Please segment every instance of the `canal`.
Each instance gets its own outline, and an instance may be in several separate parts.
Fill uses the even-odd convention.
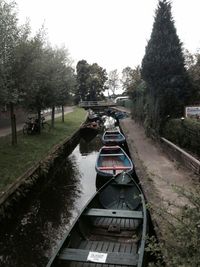
[[[95,164],[98,151],[102,145],[100,136],[98,135],[88,143],[83,138],[74,150],[71,155],[64,159],[62,164],[53,177],[50,177],[49,182],[44,185],[38,185],[31,193],[29,198],[21,204],[20,209],[16,211],[16,215],[9,221],[0,226],[0,267],[42,267],[46,265],[53,252],[65,233],[73,222],[80,211],[96,190],[96,177]]]
[[[0,267],[45,267],[61,240],[72,224],[81,210],[96,191],[96,186],[99,186],[98,179],[95,169],[95,165],[99,149],[102,147],[101,135],[100,134],[89,140],[81,138],[79,143],[69,157],[64,158],[58,169],[53,174],[49,174],[48,182],[36,185],[23,203],[20,203],[20,207],[16,210],[16,214],[13,213],[12,218],[8,220],[0,225]],[[150,231],[154,236],[152,223],[150,224]],[[153,258],[148,256],[148,261],[154,262]],[[127,143],[124,148],[128,152]]]

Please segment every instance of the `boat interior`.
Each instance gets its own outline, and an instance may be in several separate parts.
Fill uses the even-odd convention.
[[[122,180],[119,182],[114,181],[102,191],[99,192],[93,200],[89,204],[82,215],[77,221],[69,238],[65,241],[64,248],[59,255],[58,266],[63,266],[78,267],[83,266],[98,267],[102,266],[106,267],[123,266],[138,266],[138,261],[143,225],[143,217],[141,193],[137,186],[134,186],[133,183]]]
[[[127,156],[123,152],[121,149],[109,149],[111,150],[104,148],[106,149],[102,149],[101,153],[99,154],[99,158],[97,163],[99,170],[104,172],[108,174],[109,175],[114,175],[122,172],[123,171],[128,171],[132,169],[131,163]]]

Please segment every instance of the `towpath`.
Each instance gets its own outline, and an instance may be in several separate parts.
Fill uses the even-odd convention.
[[[7,127],[3,128],[0,127],[0,137],[1,137],[11,134],[11,127]],[[70,107],[65,107],[65,111],[64,113],[66,114],[72,112],[74,108],[73,106],[68,106]],[[17,131],[18,131],[22,130],[24,123],[20,124],[17,124]],[[47,121],[51,119],[51,115],[47,115],[46,117],[45,115],[45,120]],[[60,117],[61,115],[60,111],[59,113],[57,113],[55,114],[55,118]]]
[[[195,186],[195,182],[198,178],[187,169],[179,165],[175,161],[171,161],[158,144],[151,139],[146,137],[143,127],[135,122],[134,120],[129,117],[120,121],[120,125],[126,137],[131,157],[135,164],[137,174],[146,197],[148,202],[152,205],[154,209],[159,208],[165,207],[167,201],[176,204],[185,204],[185,199],[179,197],[175,191],[173,185],[177,185],[186,188],[190,187],[191,189]],[[161,234],[162,238],[162,223],[158,215],[154,213],[151,213],[154,222],[154,226],[157,226],[157,234]]]

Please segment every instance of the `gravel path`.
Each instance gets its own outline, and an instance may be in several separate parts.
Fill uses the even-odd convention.
[[[136,123],[130,117],[120,121],[120,124],[124,133],[126,137],[130,152],[131,157],[135,164],[137,174],[146,197],[148,202],[154,209],[166,207],[166,203],[169,202],[179,205],[186,204],[186,199],[182,198],[176,193],[174,189],[174,184],[182,187],[187,188],[193,189],[195,185],[195,179],[197,182],[197,177],[193,174],[187,169],[179,165],[175,161],[171,161],[168,157],[162,150],[157,143],[156,143],[151,139],[146,137],[144,130],[144,128]],[[158,232],[162,234],[162,223],[159,217],[155,212],[150,213],[155,224],[154,226],[158,226]],[[176,212],[176,209],[172,208],[170,212]]]

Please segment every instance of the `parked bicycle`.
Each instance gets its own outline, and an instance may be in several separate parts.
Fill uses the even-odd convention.
[[[39,122],[38,118],[34,117],[28,117],[26,122],[25,123],[23,127],[23,134],[27,134],[30,135],[39,133]],[[45,117],[43,115],[41,118],[41,125],[40,130],[44,130],[49,131],[50,129],[50,125],[49,123],[45,121]]]

